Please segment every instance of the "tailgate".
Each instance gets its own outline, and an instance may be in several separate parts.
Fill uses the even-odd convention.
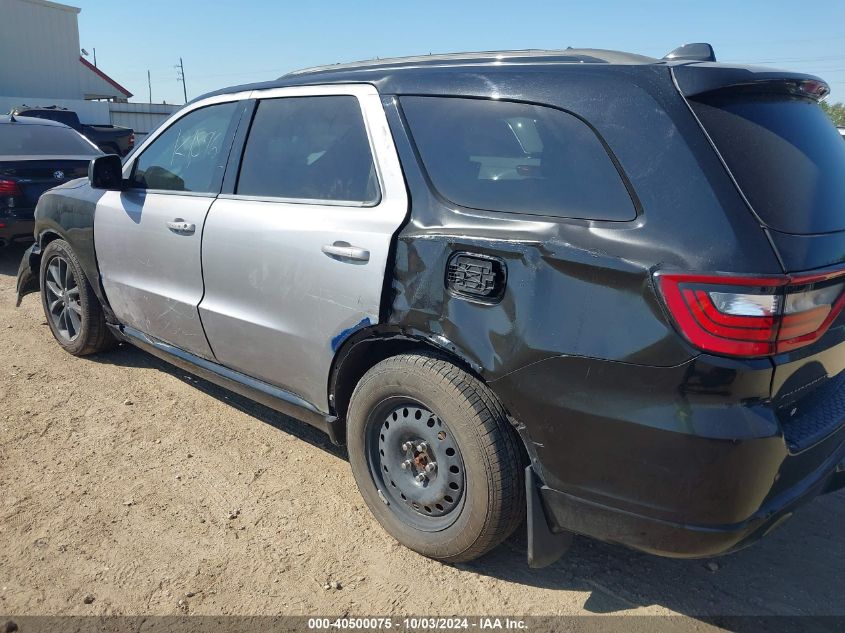
[[[841,269],[845,264],[845,145],[838,131],[817,103],[829,90],[822,80],[811,76],[759,68],[736,68],[707,64],[689,64],[672,69],[679,88],[750,209],[767,233],[785,271],[806,282],[805,295],[824,291],[825,286],[842,286],[841,277],[833,281],[813,281],[813,275],[796,275],[824,268]],[[792,452],[804,452],[829,442],[826,452],[836,450],[837,431],[845,425],[845,312],[840,312],[819,340],[773,357],[773,401],[787,444]],[[840,293],[837,305],[845,300]]]

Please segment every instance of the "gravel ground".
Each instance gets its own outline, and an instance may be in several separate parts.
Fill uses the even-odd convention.
[[[700,621],[714,615],[845,615],[845,595],[840,581],[845,564],[845,495],[840,493],[817,499],[767,540],[745,551],[713,561],[667,560],[578,537],[567,557],[547,569],[532,571],[525,566],[525,533],[520,533],[481,561],[450,567],[423,558],[399,546],[376,525],[358,494],[344,454],[311,428],[190,376],[133,348],[123,347],[104,355],[79,360],[63,352],[53,341],[36,295],[28,296],[20,308],[14,308],[14,277],[23,248],[13,247],[0,252],[0,614],[293,614],[424,615],[485,614],[683,614],[695,628],[708,628]]]

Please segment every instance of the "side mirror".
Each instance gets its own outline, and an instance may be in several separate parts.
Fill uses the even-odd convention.
[[[123,166],[120,157],[116,155],[104,155],[91,160],[89,164],[88,174],[89,182],[92,188],[116,191],[122,191],[124,188],[124,183],[122,175]]]

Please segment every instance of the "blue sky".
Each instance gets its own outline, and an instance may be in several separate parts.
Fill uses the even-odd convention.
[[[189,99],[211,90],[230,85],[274,78],[288,71],[307,66],[380,57],[475,50],[582,47],[615,49],[660,57],[683,42],[710,41],[720,60],[759,63],[821,75],[832,85],[832,101],[845,101],[845,17],[841,0],[784,1],[650,0],[587,2],[428,0],[290,2],[263,0],[145,0],[130,2],[107,0],[67,0],[82,9],[79,20],[81,46],[90,52],[96,47],[98,66],[134,93],[136,102],[148,100],[147,70],[151,70],[153,102],[183,103],[182,91],[174,65],[183,57]]]

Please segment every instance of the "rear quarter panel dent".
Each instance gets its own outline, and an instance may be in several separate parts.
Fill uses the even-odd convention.
[[[567,354],[660,365],[675,365],[690,358],[690,352],[677,344],[675,334],[664,320],[659,304],[651,289],[648,268],[600,253],[584,251],[552,240],[544,244],[439,236],[401,236],[397,247],[392,320],[398,324],[445,338],[464,351],[472,364],[477,365],[489,381],[546,357]],[[508,269],[508,286],[501,301],[493,305],[479,304],[451,295],[445,288],[446,261],[456,251],[494,255],[503,259]],[[643,292],[652,298],[643,303]]]

